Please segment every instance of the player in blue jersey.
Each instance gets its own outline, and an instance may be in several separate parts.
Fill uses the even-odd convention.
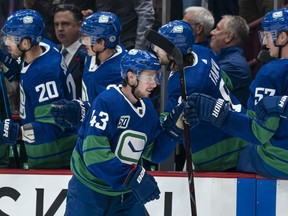
[[[208,48],[198,45],[194,45],[194,36],[192,28],[187,22],[176,20],[162,26],[158,32],[178,47],[183,55],[183,59],[185,70],[186,87],[187,95],[197,92],[201,92],[216,97],[220,97],[231,104],[234,110],[240,112],[242,108],[237,99],[230,95],[228,90],[221,76],[221,70],[215,59],[213,52]],[[206,122],[201,121],[197,128],[190,128],[191,151],[193,154],[193,162],[196,171],[222,171],[230,169],[236,166],[237,159],[241,151],[246,144]],[[165,112],[169,112],[182,100],[181,96],[180,79],[178,68],[171,56],[167,56],[166,52],[155,45],[154,49],[157,54],[161,64],[169,65],[171,70],[167,85],[167,101],[162,116]]]
[[[121,31],[121,24],[117,16],[110,12],[96,12],[85,19],[82,24],[80,42],[86,46],[89,57],[87,57],[83,74],[82,100],[92,102],[96,96],[107,88],[121,84],[122,80],[120,69],[120,61],[123,55],[126,51],[119,43]]]
[[[160,191],[154,178],[139,165],[139,160],[144,157],[155,162],[160,162],[167,158],[176,145],[177,141],[183,132],[176,124],[179,119],[186,105],[184,102],[177,106],[166,119],[161,127],[158,116],[151,101],[148,97],[157,84],[157,72],[160,68],[160,64],[155,56],[148,51],[132,49],[121,59],[121,71],[123,79],[122,87],[111,88],[98,95],[92,103],[79,131],[79,137],[71,158],[71,167],[73,176],[69,183],[67,197],[66,216],[91,215],[108,216],[121,215],[134,215],[145,216],[144,204],[155,199],[159,198]]]
[[[85,113],[89,108],[94,99],[103,91],[112,87],[115,87],[121,84],[122,80],[120,68],[120,61],[122,57],[127,51],[119,43],[121,31],[121,25],[117,16],[110,12],[96,12],[85,19],[82,24],[80,39],[81,43],[85,45],[89,55],[86,57],[82,80],[82,101],[78,100],[69,101],[65,100],[58,101],[53,104],[57,105],[52,109],[52,113],[55,117],[57,123],[62,126],[71,126],[71,125],[79,127]]]
[[[237,166],[238,170],[241,171],[257,173],[265,177],[288,178],[288,133],[287,135],[288,120],[283,118],[279,118],[286,104],[286,97],[270,98],[270,96],[288,95],[288,32],[288,9],[284,8],[282,9],[274,10],[266,14],[262,21],[262,29],[260,41],[265,45],[272,57],[278,58],[277,60],[273,60],[261,67],[250,87],[250,96],[248,102],[248,109],[246,115],[235,112],[229,109],[225,102],[203,95],[194,95],[189,98],[189,106],[196,108],[197,112],[199,118],[210,121],[224,131],[234,136],[245,139],[249,144],[242,153]],[[279,114],[274,117],[264,118],[266,110],[271,111],[278,106],[276,110]],[[258,117],[261,121],[257,120],[255,111],[258,104]]]
[[[71,100],[75,97],[75,87],[73,79],[66,66],[61,54],[52,46],[48,43],[42,41],[42,37],[44,30],[44,26],[42,18],[40,14],[33,10],[28,9],[17,11],[10,16],[5,23],[2,29],[2,41],[6,46],[12,58],[21,60],[19,80],[20,96],[20,111],[21,127],[10,119],[6,119],[0,123],[0,144],[15,145],[17,138],[23,139],[27,155],[29,168],[60,168],[69,166],[71,154],[77,139],[77,134],[75,130],[62,128],[56,125],[54,119],[50,113],[52,102],[64,98]],[[9,80],[13,80],[19,70],[8,70],[10,66],[7,62],[3,61],[3,64],[8,66],[5,75]]]

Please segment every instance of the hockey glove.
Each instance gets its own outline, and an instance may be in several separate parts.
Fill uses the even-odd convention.
[[[215,126],[217,127],[221,127],[227,116],[229,111],[229,103],[225,101],[222,99],[216,99],[210,96],[203,94],[197,93],[195,93],[188,97],[187,102],[188,102],[188,106],[196,109],[197,115],[200,120],[209,121]]]
[[[71,127],[80,127],[81,123],[82,123],[86,113],[90,106],[89,102],[83,102],[80,100],[75,100],[69,101],[65,99],[61,99],[61,100],[53,102],[52,105],[51,111],[56,123],[61,126],[66,128]]]
[[[184,129],[183,122],[183,112],[187,105],[187,104],[184,100],[183,102],[179,104],[165,117],[163,122],[162,125],[163,129],[168,132],[168,134],[174,138],[178,139],[182,136],[183,132],[183,127]]]
[[[140,203],[144,204],[155,199],[159,199],[160,195],[160,191],[157,185],[157,183],[152,175],[148,174],[144,168],[140,166],[136,166],[135,164],[131,166],[131,170],[128,175],[123,185],[123,188],[132,190],[133,193]]]
[[[288,100],[288,96],[268,96],[266,97],[265,97],[257,103],[255,111],[256,111],[256,117],[260,122],[264,122],[265,121],[270,117],[280,117],[287,118],[288,114],[288,108],[287,104]]]
[[[20,127],[18,123],[14,123],[11,119],[4,119],[0,124],[0,144],[6,144],[12,146],[13,146],[16,144],[18,137],[20,129]]]
[[[184,111],[184,121],[188,124],[190,128],[192,128],[198,125],[200,121],[199,120],[197,113],[197,111],[195,107],[195,104],[191,101],[190,100],[190,105],[189,107],[189,103],[187,107]]]
[[[13,76],[14,78],[15,73],[16,73],[20,72],[21,68],[20,64],[16,61],[18,60],[12,58],[9,53],[4,51],[0,49],[0,66],[2,70],[5,74],[6,78],[7,77],[10,81]]]

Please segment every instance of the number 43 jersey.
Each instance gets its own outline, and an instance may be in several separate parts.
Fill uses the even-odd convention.
[[[74,174],[81,182],[95,191],[109,195],[118,195],[123,193],[122,185],[130,169],[130,164],[137,164],[143,153],[149,150],[151,146],[158,137],[163,131],[160,126],[159,119],[150,98],[140,100],[139,106],[135,107],[126,97],[119,88],[112,88],[103,92],[97,96],[88,112],[78,133],[79,137],[77,143],[72,155],[71,168]],[[176,140],[174,146],[169,142],[169,137],[166,142],[161,142],[161,147],[171,145],[173,149],[176,145]]]

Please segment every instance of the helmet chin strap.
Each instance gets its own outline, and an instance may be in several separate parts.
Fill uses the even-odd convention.
[[[28,38],[26,38],[24,39],[28,39],[29,40],[31,45],[29,49],[28,50],[24,50],[20,48],[20,45],[22,42],[24,38],[23,39],[22,37],[20,44],[19,42],[19,44],[17,44],[17,46],[18,50],[22,52],[21,59],[24,60],[25,53],[30,50],[31,50],[34,45],[32,44],[30,39]]]
[[[96,55],[95,54],[96,58],[96,64],[99,65],[100,65],[101,62],[100,61],[98,57],[100,53],[102,53],[107,49],[106,45],[102,51],[96,51],[93,49],[93,45],[91,45],[91,49]]]
[[[137,84],[135,85],[130,85],[128,82],[128,84],[131,88],[131,92],[133,96],[137,99],[137,104],[138,102],[141,98],[137,97],[135,93],[136,87],[137,89],[139,82],[137,78]]]
[[[278,45],[277,46],[276,41],[275,39],[274,44],[275,46],[279,48],[278,53],[278,57],[276,58],[281,59],[282,52],[282,48],[286,46],[288,44],[288,40],[286,41],[284,45]]]
[[[25,53],[30,50],[32,49],[32,45],[28,50],[25,50],[21,49],[19,44],[18,43],[17,47],[20,52],[21,50],[21,54],[22,53],[20,58],[22,63],[23,62],[24,62]]]

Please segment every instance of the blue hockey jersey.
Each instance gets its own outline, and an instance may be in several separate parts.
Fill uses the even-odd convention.
[[[210,123],[202,121],[197,127],[190,129],[191,152],[193,153],[193,161],[196,171],[222,171],[236,166],[239,155],[241,151],[247,144],[245,141],[234,137],[226,133],[215,127]],[[194,93],[201,93],[209,95],[216,98],[222,98],[231,103],[231,108],[238,112],[243,112],[243,108],[236,98],[231,95],[222,78],[221,77],[221,71],[212,51],[206,47],[194,45],[193,50],[194,61],[193,65],[185,67],[186,94],[188,96]],[[179,71],[172,71],[168,80],[167,89],[167,102],[164,111],[169,112],[181,101],[180,78]]]
[[[99,65],[97,65],[96,60],[96,56],[91,57],[87,55],[85,65],[83,72],[82,83],[82,101],[89,101],[91,104],[96,97],[96,96],[106,89],[113,86],[114,87],[119,85],[122,81],[120,66],[120,61],[122,57],[126,52],[119,44],[116,48],[116,53]]]
[[[288,178],[288,136],[287,131],[288,123],[288,119],[281,119],[274,117],[269,118],[263,125],[255,120],[255,106],[263,97],[270,96],[279,96],[288,94],[288,59],[281,59],[279,60],[275,60],[268,63],[261,67],[250,87],[250,96],[248,100],[248,106],[247,115],[239,115],[233,112],[229,113],[228,118],[224,123],[222,129],[235,136],[241,137],[249,142],[252,148],[254,148],[253,155],[256,160],[257,157],[258,165],[264,168],[271,176],[278,177]]]
[[[90,188],[98,192],[109,195],[117,195],[127,192],[121,187],[125,179],[130,170],[130,164],[137,164],[140,158],[145,154],[145,158],[150,159],[155,162],[165,160],[176,145],[177,141],[172,138],[161,128],[158,116],[150,99],[149,98],[140,100],[140,106],[136,107],[129,101],[119,88],[111,88],[98,95],[92,104],[79,131],[79,137],[75,148],[72,155],[71,166],[73,173],[81,182]]]
[[[28,159],[28,164],[30,168],[57,168],[69,165],[69,160],[77,138],[77,133],[73,130],[64,130],[56,125],[50,111],[52,102],[64,98],[70,100],[74,99],[76,95],[74,81],[66,66],[64,60],[55,47],[51,47],[49,44],[41,42],[40,46],[44,52],[29,64],[23,62],[21,71],[19,84],[20,92],[20,115],[21,123],[25,128],[27,133],[29,133],[29,137],[26,137],[24,133],[22,137],[24,141]]]

